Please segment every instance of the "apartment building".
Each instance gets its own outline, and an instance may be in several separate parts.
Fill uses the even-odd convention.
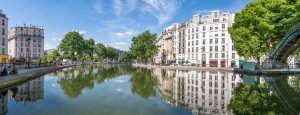
[[[227,12],[221,12],[217,10],[206,15],[202,15],[198,14],[194,15],[191,20],[190,20],[185,23],[180,24],[176,23],[165,29],[162,33],[162,38],[166,38],[162,42],[162,44],[168,44],[168,39],[172,39],[172,49],[167,49],[170,47],[160,47],[164,54],[165,55],[169,55],[174,60],[169,62],[183,65],[184,64],[190,64],[199,66],[204,67],[238,67],[238,62],[240,57],[238,55],[234,47],[233,41],[232,41],[229,33],[228,32],[228,28],[231,27],[234,21],[234,14]],[[170,51],[171,53],[164,51],[166,50]],[[172,27],[171,32],[169,31]],[[167,58],[164,60],[168,60]]]
[[[0,63],[8,63],[9,60],[7,59],[9,58],[8,53],[8,19],[4,13],[3,14],[2,10],[0,10],[0,22],[1,20],[0,27],[0,34],[1,32],[0,37]]]
[[[43,27],[37,26],[27,25],[23,24],[25,25],[19,26],[11,27],[9,31],[8,42],[8,46],[9,50],[8,54],[9,54],[11,58],[22,58],[39,59],[44,57],[44,31]]]
[[[159,50],[157,55],[154,58],[154,62],[158,64],[164,64],[168,65],[176,62],[176,52],[178,47],[177,46],[177,37],[178,32],[177,32],[180,26],[180,24],[179,23],[175,23],[170,26],[164,29],[164,30],[159,36],[157,40],[156,45],[159,46]]]

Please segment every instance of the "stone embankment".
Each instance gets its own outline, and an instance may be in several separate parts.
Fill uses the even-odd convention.
[[[29,69],[20,70],[18,74],[16,75],[12,75],[4,76],[0,77],[0,89],[7,87],[24,82],[28,80],[36,78],[52,72],[54,72],[61,69],[71,67],[77,65],[67,65],[69,66],[52,67],[45,67],[41,68]]]

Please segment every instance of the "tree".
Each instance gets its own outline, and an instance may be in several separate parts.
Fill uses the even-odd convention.
[[[87,56],[90,61],[93,61],[94,57],[93,54],[94,56],[95,47],[95,43],[94,39],[90,38],[91,39],[85,40],[85,42],[86,48],[85,46],[86,54]]]
[[[46,62],[52,63],[56,61],[59,57],[60,55],[58,51],[59,50],[54,50],[49,54],[48,54],[44,57],[46,57]]]
[[[99,61],[105,59],[106,57],[106,47],[101,43],[97,43],[99,44],[96,44],[95,48],[95,52],[97,56]]]
[[[106,57],[112,60],[116,60],[118,56],[117,50],[116,49],[111,47],[107,47],[106,51],[107,50],[106,54],[107,52]]]
[[[158,52],[158,48],[155,44],[156,36],[156,34],[151,34],[149,30],[147,30],[141,34],[132,38],[132,43],[130,49],[130,50],[134,57],[135,58],[140,61],[144,61],[142,62],[147,63],[148,60],[153,58],[157,53]]]
[[[63,57],[66,59],[71,59],[72,61],[77,60],[78,60],[80,56],[82,56],[85,50],[84,48],[85,46],[85,41],[82,35],[78,32],[73,31],[68,33],[64,36],[64,37],[59,46],[59,50],[63,53]]]
[[[254,58],[257,60],[257,64],[260,64],[260,58],[272,49],[269,49],[276,46],[276,45],[283,37],[291,27],[300,21],[300,1],[292,0],[258,0],[250,3],[241,12],[236,14],[233,26],[229,28],[229,32],[233,41],[234,41],[234,46],[238,52],[239,55],[248,58]]]

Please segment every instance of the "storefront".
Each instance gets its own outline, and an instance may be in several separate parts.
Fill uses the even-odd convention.
[[[220,63],[221,63],[221,67],[226,67],[226,61],[225,60],[221,60]]]
[[[0,55],[0,62],[1,64],[5,64],[9,63],[9,55],[1,54]]]
[[[218,67],[218,63],[217,60],[210,60],[209,62],[209,66],[212,67]]]

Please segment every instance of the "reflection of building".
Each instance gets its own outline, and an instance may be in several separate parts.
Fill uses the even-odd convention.
[[[182,106],[186,107],[191,110],[195,114],[230,114],[230,111],[227,110],[227,106],[230,102],[230,100],[234,94],[234,90],[242,80],[239,75],[232,73],[223,72],[203,71],[193,71],[171,70],[165,70],[161,72],[161,78],[170,78],[166,79],[159,80],[161,85],[160,88],[161,93],[165,93],[171,84],[171,90],[170,88],[172,98],[167,101],[176,101],[171,103],[174,106]],[[159,76],[158,71],[154,70],[154,73]]]
[[[28,57],[33,58],[43,58],[44,56],[44,31],[43,27],[34,26],[30,25],[28,26],[24,24],[24,26],[18,26],[10,28],[8,39],[9,38],[8,44],[9,43],[8,48],[9,46],[9,52],[8,50],[9,55],[13,58],[24,58]]]
[[[29,81],[21,85],[17,86],[16,92],[12,92],[14,93],[12,97],[16,102],[33,102],[41,100],[45,99],[44,98],[44,77],[39,77],[39,78]]]
[[[8,100],[8,91],[6,90],[4,91],[2,91],[0,97],[0,114],[3,115],[7,113],[8,111],[8,106],[7,108]]]

